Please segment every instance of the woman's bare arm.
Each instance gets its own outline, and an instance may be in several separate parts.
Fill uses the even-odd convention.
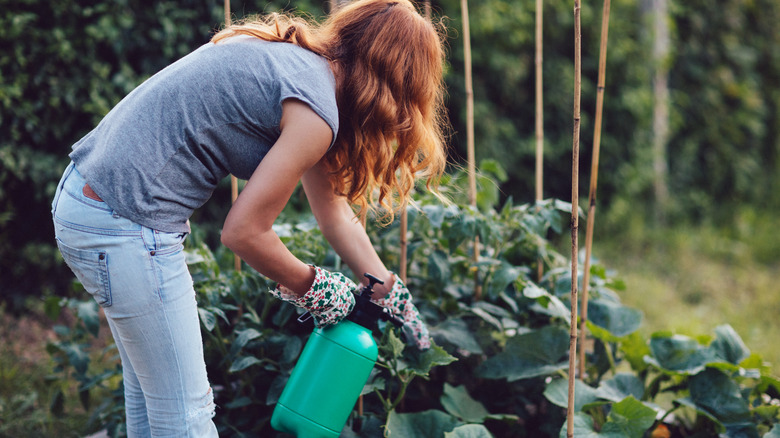
[[[314,272],[311,267],[295,257],[286,247],[273,230],[272,225],[288,201],[297,184],[306,171],[319,161],[330,145],[333,133],[328,124],[307,105],[299,101],[290,99],[284,101],[281,123],[281,135],[257,168],[232,207],[224,223],[221,239],[223,243],[256,270],[298,294],[302,295],[308,291],[314,279]]]
[[[344,197],[338,196],[334,193],[330,180],[331,176],[322,160],[305,173],[302,178],[303,187],[314,215],[324,236],[337,253],[363,283],[367,283],[367,279],[363,278],[363,273],[369,273],[384,281],[384,286],[378,285],[374,286],[375,293],[373,297],[377,299],[386,295],[393,283],[393,278],[377,254],[365,230]]]

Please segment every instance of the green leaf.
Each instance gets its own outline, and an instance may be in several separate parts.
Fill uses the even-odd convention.
[[[703,370],[706,364],[713,360],[713,356],[711,350],[705,347],[695,340],[686,336],[678,335],[673,335],[668,338],[665,333],[662,335],[654,335],[650,342],[650,348],[654,359],[660,368],[671,371],[686,374],[695,374]]]
[[[551,403],[564,408],[568,408],[568,379],[553,379],[545,388],[544,395]],[[584,405],[594,402],[598,400],[597,390],[579,380],[575,380],[574,397],[574,408],[575,412],[580,411]]]
[[[644,394],[644,384],[636,375],[627,373],[618,373],[612,378],[601,383],[596,391],[597,397],[615,402],[623,400],[630,395],[641,400]]]
[[[709,347],[715,356],[735,365],[739,364],[745,359],[750,356],[750,351],[744,343],[742,339],[730,325],[722,325],[715,328],[716,338]]]
[[[294,336],[288,336],[284,346],[282,354],[279,359],[279,363],[283,365],[291,365],[299,356],[302,350],[303,346],[303,342],[300,337]]]
[[[620,340],[619,348],[623,353],[625,358],[629,363],[635,372],[643,372],[648,366],[644,359],[644,358],[652,354],[649,345],[638,331]]]
[[[451,276],[450,273],[449,260],[446,254],[441,251],[434,251],[429,255],[428,266],[428,276],[435,284],[445,284],[449,282]]]
[[[382,357],[386,360],[391,360],[399,357],[402,353],[405,347],[405,343],[396,334],[396,332],[390,324],[388,324],[383,334],[383,336],[379,346],[379,351]]]
[[[494,297],[498,296],[502,292],[519,277],[522,273],[521,269],[503,261],[500,266],[493,272],[489,279],[488,286],[488,291],[489,296]]]
[[[428,219],[430,223],[432,228],[439,229],[442,225],[444,221],[445,211],[444,207],[440,205],[427,205],[423,207],[423,210]]]
[[[78,303],[76,308],[79,319],[83,322],[86,329],[92,336],[97,337],[99,333],[100,322],[99,315],[99,305],[93,300],[86,301],[83,301]]]
[[[747,401],[742,397],[739,386],[727,375],[720,371],[713,369],[708,369],[692,377],[689,384],[691,400],[701,409],[709,412],[725,425],[750,421],[750,410]]]
[[[569,345],[569,331],[559,326],[545,326],[544,328],[510,338],[507,343],[506,350],[488,359],[477,367],[477,376],[493,379],[506,378],[510,381],[551,374],[568,366],[568,361],[563,360],[568,351]]]
[[[647,430],[654,424],[656,415],[655,411],[634,398],[630,396],[617,403],[613,403],[606,422],[598,430],[594,427],[593,418],[582,412],[575,412],[574,417],[574,425],[573,436],[579,438],[631,438],[642,437]],[[566,438],[567,425],[565,422],[558,436]]]
[[[61,349],[66,353],[69,363],[73,366],[79,377],[83,377],[87,371],[90,360],[88,353],[81,345],[75,344],[67,343],[65,344],[60,344]]]
[[[238,372],[261,362],[259,359],[254,356],[244,356],[240,357],[232,363],[228,371],[230,373]]]
[[[478,424],[468,424],[466,425],[458,426],[451,431],[453,432],[444,432],[444,438],[493,438],[493,436],[485,426]]]
[[[430,329],[431,336],[438,338],[442,338],[450,344],[474,354],[482,354],[483,350],[474,336],[473,331],[469,329],[468,325],[462,318],[456,317],[448,319],[442,323]]]
[[[634,332],[640,327],[642,320],[642,314],[639,310],[628,307],[618,303],[599,299],[589,301],[588,312],[588,319],[594,324],[607,330],[615,336],[620,337],[626,336]]]
[[[443,348],[432,341],[429,349],[422,351],[415,348],[410,348],[408,357],[409,365],[407,369],[417,375],[427,377],[433,367],[448,365],[458,359],[446,352]]]
[[[216,325],[216,316],[210,311],[203,308],[198,308],[198,312],[200,320],[203,326],[207,331],[211,332]]]
[[[546,290],[533,283],[529,282],[523,290],[523,295],[528,298],[533,299],[537,302],[531,307],[536,312],[559,318],[565,321],[569,321],[571,311],[559,298]]]
[[[490,414],[481,402],[472,399],[464,386],[454,387],[445,382],[444,387],[444,391],[440,401],[445,410],[453,416],[470,423],[481,423]]]
[[[455,418],[439,410],[432,410],[416,413],[398,413],[393,410],[389,413],[385,429],[385,436],[391,438],[430,437],[442,437],[444,433],[452,431],[455,427],[463,424]]]
[[[683,398],[675,399],[672,404],[684,406],[691,408],[698,413],[710,420],[715,427],[718,432],[724,432],[726,429],[722,422],[721,422],[714,416],[709,412],[701,408],[689,397],[685,397]]]
[[[234,355],[240,351],[249,341],[258,338],[262,334],[255,329],[250,328],[243,330],[238,330],[234,333],[237,335],[231,346],[230,350],[230,354]]]
[[[645,405],[631,395],[618,403],[614,403],[608,416],[608,420],[602,429],[602,433],[621,433],[628,437],[641,437],[654,424],[656,416],[655,410]]]

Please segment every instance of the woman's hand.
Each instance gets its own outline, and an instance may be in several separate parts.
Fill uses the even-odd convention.
[[[289,302],[310,312],[317,327],[322,327],[340,322],[351,312],[355,304],[354,292],[357,288],[354,282],[339,272],[331,272],[312,265],[315,272],[315,278],[309,290],[302,296],[296,294],[289,289],[281,285],[272,290],[271,294],[280,299]]]
[[[397,275],[393,274],[394,280],[390,293],[383,298],[372,300],[377,304],[388,309],[397,317],[402,319],[407,332],[407,337],[410,333],[414,342],[421,351],[430,348],[430,338],[428,330],[424,323],[418,310],[412,301],[412,295]]]

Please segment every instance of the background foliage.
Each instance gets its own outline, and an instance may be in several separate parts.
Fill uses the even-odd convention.
[[[434,339],[433,347],[425,352],[404,345],[393,327],[381,325],[374,333],[380,345],[380,358],[364,388],[362,409],[353,411],[341,437],[565,437],[569,335],[569,295],[572,280],[567,258],[557,253],[546,237],[565,233],[572,206],[560,201],[515,205],[510,201],[498,208],[487,201],[482,211],[460,204],[442,205],[433,197],[418,199],[419,209],[410,211],[408,282]],[[577,382],[575,436],[634,438],[667,432],[674,436],[772,438],[780,431],[780,384],[760,355],[751,352],[730,325],[718,326],[713,333],[695,338],[662,331],[645,338],[639,331],[643,313],[622,304],[618,295],[626,286],[598,263],[592,267],[589,330],[593,337],[587,352],[587,374]],[[197,232],[188,242],[187,259],[195,282],[208,371],[218,407],[215,421],[222,437],[284,437],[269,427],[270,416],[312,328],[296,321],[301,310],[273,298],[266,291],[274,285],[251,269],[234,271],[232,255],[223,248],[213,253]],[[98,335],[98,306],[93,300],[51,298],[51,313],[67,306],[79,315],[76,325],[58,328],[60,338],[48,346],[56,366],[51,381],[60,388],[76,381],[81,404],[91,412],[91,428],[106,428],[112,436],[123,436],[122,391],[116,359],[107,366],[90,366],[91,357],[101,358],[113,348],[90,352],[85,341]],[[289,216],[275,228],[285,243],[298,256],[331,270],[344,269],[308,214]],[[370,233],[385,261],[397,264],[398,221],[385,229],[371,228]],[[470,256],[472,236],[479,235],[482,246],[480,262],[474,263]],[[55,392],[52,407],[61,411],[66,399],[64,391]],[[535,265],[542,259],[546,274],[537,281]],[[475,281],[483,287],[482,299],[474,298]],[[456,177],[447,187],[463,188],[463,179]],[[91,405],[94,393],[102,394],[100,406]],[[483,201],[492,197],[483,191]],[[483,167],[497,168],[496,162]]]

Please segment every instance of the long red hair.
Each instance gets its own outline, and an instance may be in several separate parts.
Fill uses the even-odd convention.
[[[430,190],[434,188],[446,165],[446,154],[444,145],[443,86],[444,51],[438,27],[420,15],[409,0],[359,0],[337,10],[321,25],[315,25],[299,17],[276,14],[229,27],[215,35],[211,41],[217,42],[233,35],[244,34],[270,41],[282,41],[295,44],[319,54],[330,61],[334,71],[340,122],[336,143],[325,158],[334,177],[332,183],[336,192],[358,206],[362,215],[377,202],[390,219],[397,208],[406,203],[417,178],[424,178]]]

